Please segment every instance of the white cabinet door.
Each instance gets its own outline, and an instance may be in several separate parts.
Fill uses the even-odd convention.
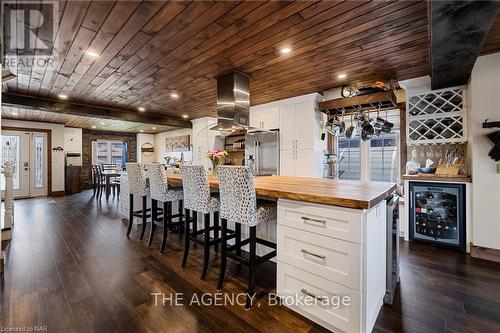
[[[295,109],[295,133],[296,145],[295,149],[314,149],[314,136],[316,133],[314,126],[315,121],[314,116],[314,111],[313,106],[311,102],[307,102],[305,103],[296,104]]]
[[[263,114],[261,110],[257,110],[253,109],[255,110],[250,110],[249,115],[249,123],[251,127],[260,128],[262,128],[263,118]]]
[[[295,176],[296,168],[296,159],[295,161],[296,151],[294,150],[281,150],[280,155],[280,175],[283,176]]]
[[[295,150],[295,159],[296,165],[295,172],[295,176],[304,177],[316,177],[316,171],[317,167],[315,164],[315,155],[314,151],[310,150]]]
[[[280,149],[295,149],[295,134],[296,130],[295,117],[295,105],[287,105],[279,108],[280,130]]]
[[[262,116],[263,128],[270,129],[277,129],[280,127],[279,118],[280,120],[279,108],[271,108],[262,111]]]

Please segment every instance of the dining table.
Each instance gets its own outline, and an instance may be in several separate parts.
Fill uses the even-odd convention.
[[[105,179],[105,188],[106,200],[108,200],[111,190],[111,178],[118,178],[120,177],[122,172],[121,171],[113,170],[103,170],[101,173],[102,175]]]

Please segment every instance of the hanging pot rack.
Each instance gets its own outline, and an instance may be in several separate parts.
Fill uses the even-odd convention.
[[[389,110],[397,108],[396,97],[392,90],[391,91],[387,91],[370,94],[351,97],[346,98],[342,98],[326,101],[319,103],[319,110],[330,116],[333,115],[340,115],[344,112],[345,116],[358,113],[361,111],[367,112],[376,110],[383,111]]]

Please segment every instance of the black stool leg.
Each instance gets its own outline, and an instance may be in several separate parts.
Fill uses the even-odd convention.
[[[157,200],[152,199],[151,204],[151,224],[148,242],[148,247],[150,247],[153,241],[155,230],[156,232],[156,224],[154,223],[157,219],[157,208],[158,204]]]
[[[197,215],[197,211],[193,211],[192,221],[193,219],[192,232],[195,236],[196,235],[198,230],[197,226],[198,220]],[[196,247],[197,247],[197,243],[194,243],[193,246]]]
[[[134,196],[133,194],[129,194],[129,217],[127,231],[127,237],[129,237],[131,230],[133,222],[133,218],[134,218],[133,214],[134,208]]]
[[[172,203],[170,202],[164,202],[163,205],[163,223],[162,238],[160,248],[160,253],[164,253],[163,252],[165,248],[168,234],[168,227],[170,226],[171,222],[171,217]]]
[[[236,254],[239,256],[241,256],[241,224],[237,223],[235,223],[235,236]]]
[[[205,230],[204,235],[204,250],[203,267],[201,277],[202,280],[205,280],[208,268],[209,259],[210,251],[210,214],[208,213],[204,215],[204,226]]]
[[[186,265],[187,259],[189,252],[190,241],[189,228],[190,213],[188,209],[185,209],[185,235],[184,251],[183,255],[182,264],[183,269]],[[193,214],[194,216],[194,211]]]
[[[214,238],[217,239],[219,238],[219,212],[214,212]],[[218,252],[219,247],[218,243],[215,243],[214,248],[215,252]]]
[[[178,213],[180,214],[179,219],[180,223],[181,222],[178,227],[179,233],[179,239],[182,239],[183,232],[184,230],[184,225],[182,224],[183,218],[183,214],[182,216],[183,210],[183,200],[179,200],[178,205]]]
[[[227,260],[226,250],[227,242],[227,237],[226,233],[227,225],[227,220],[225,219],[221,219],[221,250],[220,269],[217,286],[217,290],[220,291],[222,290],[225,273]]]
[[[145,233],[147,218],[146,219],[147,209],[147,198],[146,196],[142,196],[142,228],[140,238],[142,241]]]
[[[254,296],[255,282],[256,255],[256,226],[252,226],[250,229],[250,240],[249,247],[250,245],[249,262],[249,274],[248,287],[246,303],[245,308],[250,309],[252,305],[252,297]]]

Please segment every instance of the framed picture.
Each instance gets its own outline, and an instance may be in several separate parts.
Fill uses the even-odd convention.
[[[179,136],[167,138],[165,139],[166,147],[166,152],[177,152],[190,150],[190,135],[182,135],[184,136]]]

